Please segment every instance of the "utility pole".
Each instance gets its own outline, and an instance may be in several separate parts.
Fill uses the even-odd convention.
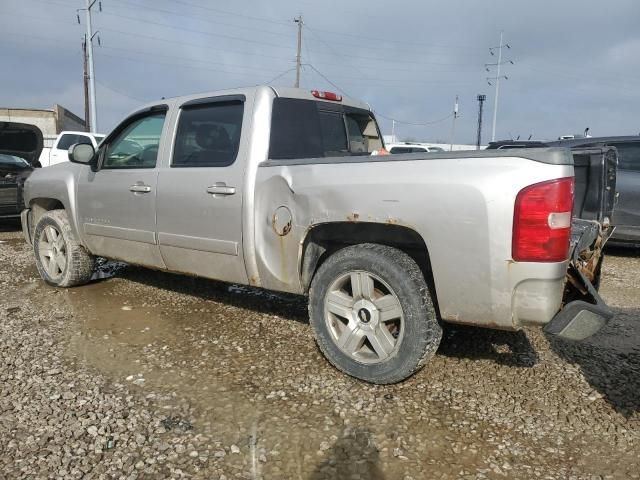
[[[478,119],[477,140],[476,145],[476,149],[479,150],[481,145],[482,128],[483,116],[483,105],[486,99],[486,95],[480,93],[477,97],[478,103],[479,101]]]
[[[87,38],[85,34],[82,45],[83,57],[83,79],[84,95],[85,127],[88,132],[92,131],[91,130],[89,107],[89,97],[88,74],[87,69],[88,65],[87,56]]]
[[[392,138],[392,142],[393,144],[396,140],[395,139],[395,120],[392,119],[392,132],[391,136]]]
[[[85,12],[86,33],[85,42],[87,55],[89,90],[89,102],[90,120],[88,131],[98,132],[96,98],[95,79],[93,53],[93,40],[98,32],[93,33],[92,24],[91,10],[97,2],[100,11],[102,11],[101,1],[97,0],[86,0],[86,7],[76,11],[78,23],[80,24],[79,10]],[[97,42],[100,42],[99,37]]]
[[[295,87],[298,88],[300,87],[301,59],[302,39],[302,30],[303,22],[302,15],[300,15],[294,20],[298,25],[297,45],[296,66],[296,76]]]
[[[455,139],[455,133],[456,121],[458,117],[458,95],[456,95],[455,99],[453,115],[452,130],[450,145],[450,151],[453,151],[453,146]]]
[[[486,71],[490,72],[490,67],[497,67],[497,73],[495,77],[488,77],[487,81],[489,85],[492,85],[491,81],[495,81],[495,91],[493,115],[492,137],[492,141],[495,141],[496,127],[500,80],[503,79],[508,80],[507,76],[501,74],[501,65],[508,63],[513,64],[515,63],[511,60],[502,61],[502,52],[503,48],[511,49],[510,45],[503,43],[503,33],[501,30],[500,37],[500,42],[499,46],[490,48],[489,50],[491,55],[494,56],[497,49],[498,53],[498,61],[495,63],[489,63],[485,64]]]

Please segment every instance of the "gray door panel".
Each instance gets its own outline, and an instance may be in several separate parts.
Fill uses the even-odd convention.
[[[618,201],[615,207],[613,217],[613,224],[617,226],[613,238],[624,237],[624,239],[640,241],[640,171],[622,170],[618,170],[616,187],[619,194]]]
[[[165,125],[165,112],[155,112],[141,114],[123,122],[101,148],[99,155],[99,169],[96,173],[89,169],[83,170],[80,174],[77,185],[77,204],[79,222],[87,246],[93,254],[156,268],[166,268],[159,251],[156,232],[157,165],[160,148],[161,133]]]
[[[241,251],[242,191],[242,171],[237,167],[219,168],[164,169],[160,171],[158,182],[159,195],[158,200],[158,236],[161,253],[168,269],[183,272],[187,272],[210,278],[247,283],[247,278]],[[222,180],[229,186],[235,186],[236,190],[235,194],[222,196],[208,193],[206,189]]]
[[[213,98],[211,103],[183,107],[178,116],[174,145],[170,164],[160,170],[158,179],[157,224],[159,248],[168,269],[226,281],[248,283],[242,248],[242,206],[245,158],[247,154],[247,145],[241,133],[247,131],[249,108],[242,99],[218,102]]]
[[[165,268],[158,250],[155,231],[155,215],[157,170],[150,170],[102,170],[95,173],[87,170],[88,176],[78,181],[78,215],[88,248],[95,254],[138,264],[159,268]],[[146,193],[131,192],[129,188],[137,183],[149,186],[151,190]]]
[[[635,225],[640,226],[640,172],[625,170],[619,170],[617,177],[617,190],[619,194],[618,201],[614,212],[615,224],[626,225]]]

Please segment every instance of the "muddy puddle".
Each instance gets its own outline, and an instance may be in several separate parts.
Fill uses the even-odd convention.
[[[399,385],[378,387],[353,380],[330,367],[313,342],[304,299],[244,287],[140,269],[117,264],[102,263],[92,284],[72,289],[56,290],[36,279],[36,270],[22,272],[29,280],[19,291],[45,308],[69,312],[67,360],[80,368],[89,367],[108,377],[116,388],[119,383],[149,398],[167,414],[165,428],[173,435],[186,430],[201,436],[202,442],[196,449],[209,451],[209,458],[223,464],[228,477],[317,479],[324,478],[457,478],[480,471],[488,478],[509,478],[515,465],[532,464],[545,471],[565,472],[580,455],[577,446],[534,441],[523,432],[522,423],[493,416],[495,421],[479,420],[478,411],[488,408],[482,396],[493,395],[456,381],[457,376],[484,375],[493,384],[496,375],[502,377],[506,394],[526,398],[527,392],[510,392],[535,374],[534,361],[497,366],[482,356],[469,364],[454,344],[438,356],[418,375]]]
[[[377,387],[356,382],[328,368],[313,343],[309,326],[299,320],[301,306],[271,293],[234,285],[210,284],[219,291],[213,298],[194,295],[178,296],[172,291],[153,291],[146,285],[115,278],[63,292],[64,300],[75,314],[68,354],[70,358],[98,369],[120,383],[151,393],[172,418],[183,420],[215,444],[238,446],[240,453],[226,457],[226,463],[239,470],[253,472],[254,477],[325,478],[338,468],[368,478],[402,478],[411,472],[416,475],[437,460],[454,454],[457,466],[482,464],[493,452],[491,446],[453,447],[445,438],[452,438],[448,425],[466,422],[470,426],[468,434],[480,441],[482,426],[467,419],[462,411],[451,411],[447,406],[422,403],[419,398],[400,406],[396,398],[409,386]],[[269,302],[279,307],[263,309],[238,307],[228,302],[247,304]],[[192,282],[189,278],[171,276],[171,281]],[[293,318],[278,315],[290,308]]]

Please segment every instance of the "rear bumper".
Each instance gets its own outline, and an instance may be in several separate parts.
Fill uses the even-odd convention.
[[[583,340],[597,333],[601,328],[605,326],[614,315],[613,311],[607,306],[591,283],[588,280],[578,269],[572,267],[574,278],[580,279],[587,293],[583,297],[584,299],[571,301],[564,306],[544,328],[545,333],[563,338],[564,339],[578,341]]]

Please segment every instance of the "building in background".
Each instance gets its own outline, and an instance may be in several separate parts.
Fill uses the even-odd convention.
[[[15,122],[36,125],[42,131],[44,142],[44,147],[51,147],[58,134],[63,131],[86,131],[86,124],[84,120],[62,106],[55,104],[52,109],[3,108],[0,108],[0,121]]]

